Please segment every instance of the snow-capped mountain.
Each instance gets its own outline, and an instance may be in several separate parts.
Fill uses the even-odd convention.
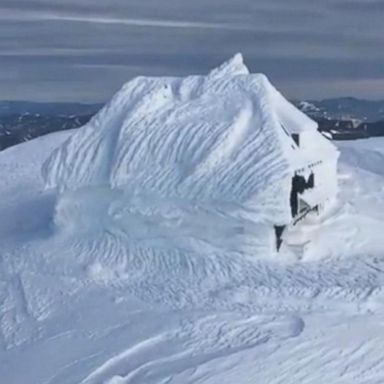
[[[263,76],[251,76],[238,58],[204,76],[181,79],[142,80],[129,83],[81,130],[56,132],[7,149],[0,153],[0,382],[20,384],[142,384],[325,383],[380,384],[384,382],[384,240],[382,234],[384,226],[384,138],[337,143],[341,156],[338,179],[340,191],[336,202],[321,220],[305,220],[287,233],[286,243],[279,254],[260,248],[260,227],[257,222],[278,216],[280,191],[267,184],[278,183],[269,174],[283,176],[287,166],[280,148],[284,147],[290,155],[296,149],[288,150],[280,122],[303,122],[310,131],[314,123],[290,106]],[[262,131],[264,121],[281,132],[272,137]],[[257,197],[253,204],[247,204],[247,190]],[[217,101],[217,91],[224,91]]]
[[[295,105],[304,112],[314,118],[319,119],[346,120],[355,120],[361,122],[375,122],[380,120],[384,120],[384,100],[366,100],[349,97],[345,97],[343,98],[334,98],[321,100],[295,101]]]

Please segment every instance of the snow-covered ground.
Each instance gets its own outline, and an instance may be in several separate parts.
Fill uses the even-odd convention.
[[[0,152],[0,384],[25,384],[238,383],[384,383],[384,375],[384,143],[383,139],[340,143],[341,159],[339,166],[340,195],[321,222],[309,218],[287,232],[279,254],[264,245],[265,219],[291,216],[287,202],[290,184],[282,181],[288,173],[287,157],[280,151],[283,142],[287,154],[294,151],[292,139],[281,128],[281,120],[289,131],[291,118],[314,131],[313,123],[292,108],[262,75],[250,75],[239,56],[206,76],[157,80],[140,78],[128,84],[87,126],[75,132],[54,133]],[[323,137],[314,135],[311,148],[327,156],[330,146]]]
[[[168,212],[167,229],[151,215],[132,214],[129,219],[131,231],[121,232],[108,229],[108,222],[92,228],[83,223],[80,213],[70,228],[61,229],[55,221],[55,193],[45,191],[40,169],[52,150],[65,140],[71,131],[48,135],[3,151],[0,156],[0,382],[8,384],[120,383],[325,383],[384,383],[384,139],[377,139],[340,143],[341,156],[339,178],[341,190],[338,203],[320,225],[305,222],[299,235],[310,240],[301,245],[285,246],[279,256],[271,258],[253,252],[251,237],[221,230],[219,217],[196,221],[191,213],[191,225],[181,231],[179,227],[184,225],[173,212]],[[171,232],[183,234],[173,242]],[[236,225],[250,225],[240,220]]]

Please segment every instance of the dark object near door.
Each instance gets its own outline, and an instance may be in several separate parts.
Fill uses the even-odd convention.
[[[296,217],[298,213],[299,203],[298,195],[303,193],[305,190],[314,188],[314,175],[315,174],[311,173],[307,181],[305,177],[295,174],[293,178],[292,179],[292,186],[291,190],[290,201],[292,217]]]
[[[277,251],[279,251],[283,241],[282,239],[282,235],[286,226],[285,225],[279,226],[274,225],[276,241],[276,247]]]

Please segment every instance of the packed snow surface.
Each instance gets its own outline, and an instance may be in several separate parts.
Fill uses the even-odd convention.
[[[126,119],[116,108],[120,103],[112,102],[113,114],[108,107],[82,131],[51,134],[0,152],[0,382],[8,384],[60,384],[241,383],[341,383],[382,384],[384,380],[384,177],[384,139],[374,139],[339,144],[341,154],[338,201],[321,223],[306,221],[291,232],[279,255],[269,254],[258,246],[260,232],[252,210],[252,201],[262,201],[259,189],[244,182],[256,156],[250,149],[247,158],[242,150],[252,132],[244,134],[249,116],[253,116],[252,102],[240,92],[240,101],[219,110],[238,111],[239,118],[222,129],[217,128],[218,140],[207,143],[199,139],[200,129],[179,137],[155,135],[148,142],[142,130],[128,126],[135,118]],[[148,103],[149,115],[140,114],[140,125],[160,119],[165,130],[178,115],[158,115],[152,98],[144,100],[138,89],[118,94],[123,114],[125,99],[137,93],[137,103]],[[266,179],[287,169],[278,153],[285,144],[275,147],[279,137],[260,140],[260,150],[270,155]],[[186,96],[178,86],[170,90],[169,97],[192,100],[191,85]],[[212,73],[212,78],[222,70],[244,71],[237,58],[230,65]],[[261,77],[256,77],[254,86],[266,84],[266,95],[280,97]],[[135,156],[130,158],[128,141],[133,134],[142,138],[135,140]],[[172,148],[162,140],[174,140],[176,152],[160,152],[163,147]],[[223,175],[231,178],[226,191],[220,188]],[[199,157],[205,151],[200,145],[210,145],[209,158]],[[161,99],[158,84],[154,84],[154,99]],[[198,120],[204,132],[204,107]],[[105,117],[112,120],[104,127],[97,126]],[[86,146],[98,148],[91,158]],[[144,156],[148,145],[154,158]],[[236,179],[235,164],[240,168],[240,179]],[[184,81],[199,84],[199,77]],[[175,163],[178,158],[179,168],[165,166]],[[184,168],[183,159],[188,159],[188,169]],[[178,80],[169,80],[169,84],[176,86]],[[307,129],[315,129],[310,120]]]

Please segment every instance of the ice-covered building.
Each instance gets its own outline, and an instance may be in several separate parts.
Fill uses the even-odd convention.
[[[337,191],[336,169],[338,153],[334,146],[317,131],[317,124],[297,109],[280,94],[263,74],[250,74],[240,53],[205,76],[189,76],[184,78],[164,77],[138,77],[127,83],[101,111],[86,125],[74,133],[69,140],[56,150],[47,161],[43,171],[48,188],[56,188],[63,193],[102,188],[120,192],[127,196],[146,196],[153,206],[156,201],[162,206],[182,208],[188,206],[198,210],[210,211],[256,223],[271,236],[262,236],[275,245],[275,235],[279,239],[284,226],[294,224],[310,211],[319,211],[335,198]]]

